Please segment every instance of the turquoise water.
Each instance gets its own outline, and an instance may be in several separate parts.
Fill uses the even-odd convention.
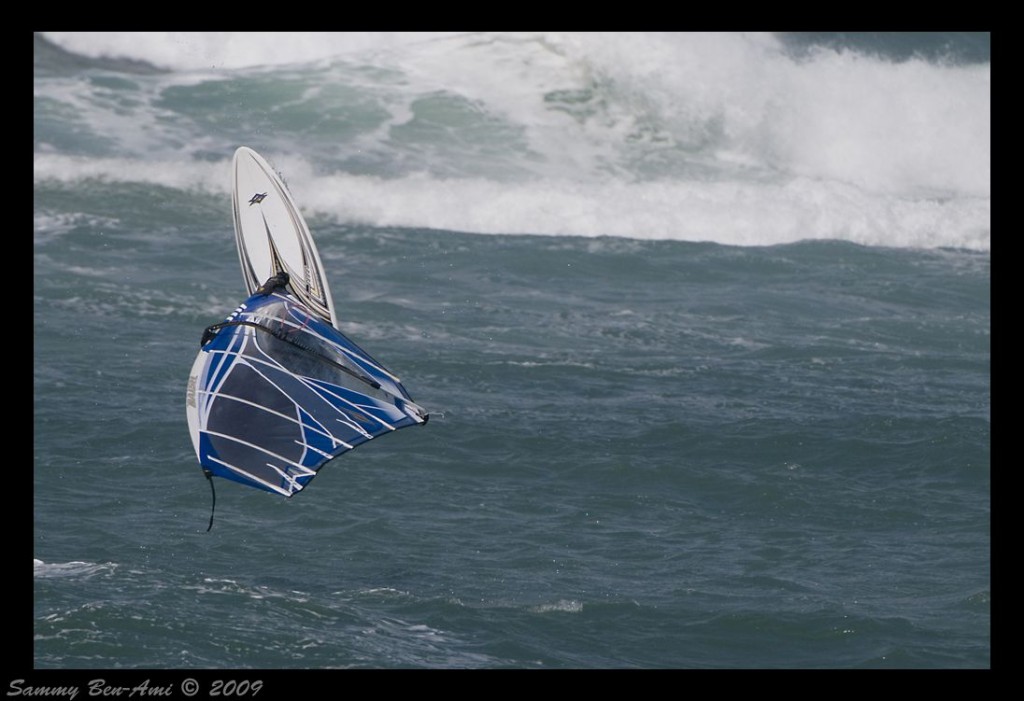
[[[810,102],[802,83],[835,75],[860,88],[864,105],[924,75],[929,87],[907,98],[933,106],[987,93],[988,63],[971,54],[956,61],[868,54],[861,48],[796,49],[779,38],[728,36],[715,45],[683,36],[646,38],[652,59],[715,53],[742,63],[757,53],[768,88],[806,101],[806,110],[780,118],[774,97],[762,94],[760,123],[738,108],[746,71],[715,93],[678,91],[684,77],[668,70],[660,83],[641,59],[612,75],[609,58],[629,46],[597,48],[582,36],[343,37],[257,65],[247,53],[199,58],[221,44],[196,38],[172,61],[179,37],[144,42],[107,34],[81,46],[62,36],[36,37],[33,500],[32,669],[81,668],[83,684],[100,670],[358,668],[985,668],[991,665],[990,263],[987,135],[977,133],[988,101],[961,111],[877,168],[807,154],[781,128],[798,117],[818,127],[802,131],[819,148],[843,114],[826,97]],[[400,376],[431,422],[370,443],[326,466],[304,492],[289,500],[220,481],[214,528],[207,534],[211,493],[195,459],[184,418],[185,383],[203,328],[227,315],[245,296],[231,229],[229,163],[236,145],[256,147],[282,171],[318,243],[344,331]],[[909,106],[872,116],[896,145],[912,131]],[[963,128],[956,160],[917,148]],[[469,58],[509,73],[499,86],[474,74]],[[235,43],[258,56],[258,41]]]

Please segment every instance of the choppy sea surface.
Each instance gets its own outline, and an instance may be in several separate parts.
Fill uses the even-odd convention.
[[[97,670],[452,669],[714,669],[989,668],[991,664],[991,305],[990,61],[988,34],[386,34],[54,33],[34,36],[32,600],[23,688],[57,669]],[[246,295],[233,239],[229,162],[241,144],[258,150],[284,175],[320,249],[344,331],[399,375],[432,420],[363,446],[326,466],[307,489],[289,500],[221,480],[212,531],[210,490],[193,453],[185,417],[185,384],[204,327],[223,319]]]

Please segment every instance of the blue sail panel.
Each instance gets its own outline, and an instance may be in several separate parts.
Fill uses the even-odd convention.
[[[429,415],[415,403],[395,376],[348,338],[315,315],[290,294],[279,292],[249,297],[225,322],[212,327],[192,369],[187,402],[194,443],[200,464],[208,473],[289,497],[304,488],[325,463],[372,438],[426,422]]]

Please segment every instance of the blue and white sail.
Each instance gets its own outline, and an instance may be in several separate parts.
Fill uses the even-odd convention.
[[[201,348],[189,376],[186,398],[188,421],[196,454],[207,476],[218,476],[289,497],[303,489],[328,461],[376,437],[407,427],[426,423],[429,414],[412,400],[398,378],[304,303],[285,285],[268,284],[249,297],[223,322],[210,327],[203,336]]]

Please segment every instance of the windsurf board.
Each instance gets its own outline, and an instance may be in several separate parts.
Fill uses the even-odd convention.
[[[300,300],[337,329],[338,322],[327,279],[314,241],[305,222],[286,185],[267,161],[250,147],[239,147],[234,154],[232,170],[233,217],[239,258],[248,294],[252,294],[271,277],[282,271],[290,276],[289,288]]]

